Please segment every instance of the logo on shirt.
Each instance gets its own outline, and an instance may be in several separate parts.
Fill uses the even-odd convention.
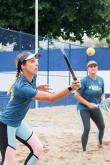
[[[96,91],[100,91],[101,89],[102,88],[96,85],[92,85],[88,87],[90,89]]]

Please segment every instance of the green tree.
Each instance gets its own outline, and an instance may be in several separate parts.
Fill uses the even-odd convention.
[[[108,36],[110,32],[110,9],[109,11],[110,5],[110,0],[98,0],[94,1],[90,0],[63,0],[47,0],[49,1],[43,0],[39,0],[39,35],[47,35],[50,37],[56,37],[61,36],[65,39],[69,39],[74,41],[78,40],[82,42],[82,38],[85,32],[89,37],[97,37],[100,39],[107,38],[108,40]]]
[[[35,1],[33,0],[20,0],[22,1],[16,0],[0,0],[0,26],[2,27],[9,28],[14,30],[18,30],[31,33],[34,33],[35,29]]]
[[[85,33],[86,33],[88,37],[97,37],[100,39],[106,38],[108,43],[110,42],[110,35],[109,37],[110,31],[110,0],[39,0],[39,35],[43,36],[47,36],[56,38],[60,36],[61,36],[65,39],[69,39],[73,41],[80,40],[78,41],[83,42],[83,37]],[[21,0],[23,1],[15,0],[0,0],[0,26],[3,27],[35,34],[35,0]]]

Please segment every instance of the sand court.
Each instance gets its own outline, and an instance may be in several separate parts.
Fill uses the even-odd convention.
[[[110,163],[110,113],[108,112],[103,112],[105,122],[106,126],[105,131],[103,148],[99,149],[97,146],[97,129],[94,123],[91,120],[91,129],[89,137],[88,145],[87,150],[87,155],[83,155],[80,140],[83,128],[80,116],[76,109],[76,106],[70,105],[72,106],[63,106],[53,107],[39,108],[35,110],[30,110],[25,120],[33,129],[36,133],[41,141],[44,147],[44,152],[42,156],[41,156],[39,160],[38,165],[94,165],[92,164],[98,165],[102,164],[103,165],[109,165]],[[26,156],[29,152],[27,148],[23,145],[17,141],[17,165],[22,165]]]

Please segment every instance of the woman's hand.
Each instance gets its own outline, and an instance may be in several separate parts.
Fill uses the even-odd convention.
[[[77,81],[72,82],[71,89],[72,87],[72,91],[79,89],[81,86],[80,81],[76,80]]]
[[[50,86],[46,85],[39,85],[38,87],[37,85],[37,90],[46,92],[51,93],[52,93],[54,92],[49,90],[54,90],[48,87]]]
[[[96,109],[97,107],[98,106],[94,103],[90,103],[90,101],[87,106],[91,109]]]

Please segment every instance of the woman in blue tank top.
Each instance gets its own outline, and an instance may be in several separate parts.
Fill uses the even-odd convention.
[[[1,165],[15,165],[16,145],[16,138],[30,149],[30,153],[27,157],[24,164],[27,165],[34,165],[38,162],[37,161],[42,153],[43,149],[41,142],[39,140],[36,135],[30,128],[23,120],[29,109],[30,104],[32,100],[36,100],[47,101],[52,102],[62,98],[69,94],[70,92],[75,90],[79,88],[81,84],[77,81],[73,82],[71,86],[61,91],[56,93],[51,93],[44,90],[48,90],[47,86],[40,86],[36,88],[36,73],[38,70],[38,54],[33,54],[29,52],[22,52],[17,56],[16,63],[16,67],[17,71],[16,76],[16,81],[12,86],[10,90],[10,99],[4,111],[0,111],[0,149],[2,157]],[[45,91],[40,91],[43,90]]]
[[[87,65],[87,67],[88,75],[82,79],[81,84],[81,88],[77,90],[77,91],[74,96],[78,101],[78,110],[80,110],[80,113],[82,120],[84,128],[84,129],[81,140],[82,142],[83,151],[87,151],[86,150],[88,139],[89,134],[90,130],[90,118],[93,120],[97,127],[99,131],[98,136],[98,147],[102,148],[102,141],[104,133],[104,130],[105,126],[102,114],[100,110],[101,109],[97,109],[95,104],[99,104],[104,98],[104,82],[102,78],[98,76],[97,77],[97,73],[98,67],[96,61],[89,61]]]

